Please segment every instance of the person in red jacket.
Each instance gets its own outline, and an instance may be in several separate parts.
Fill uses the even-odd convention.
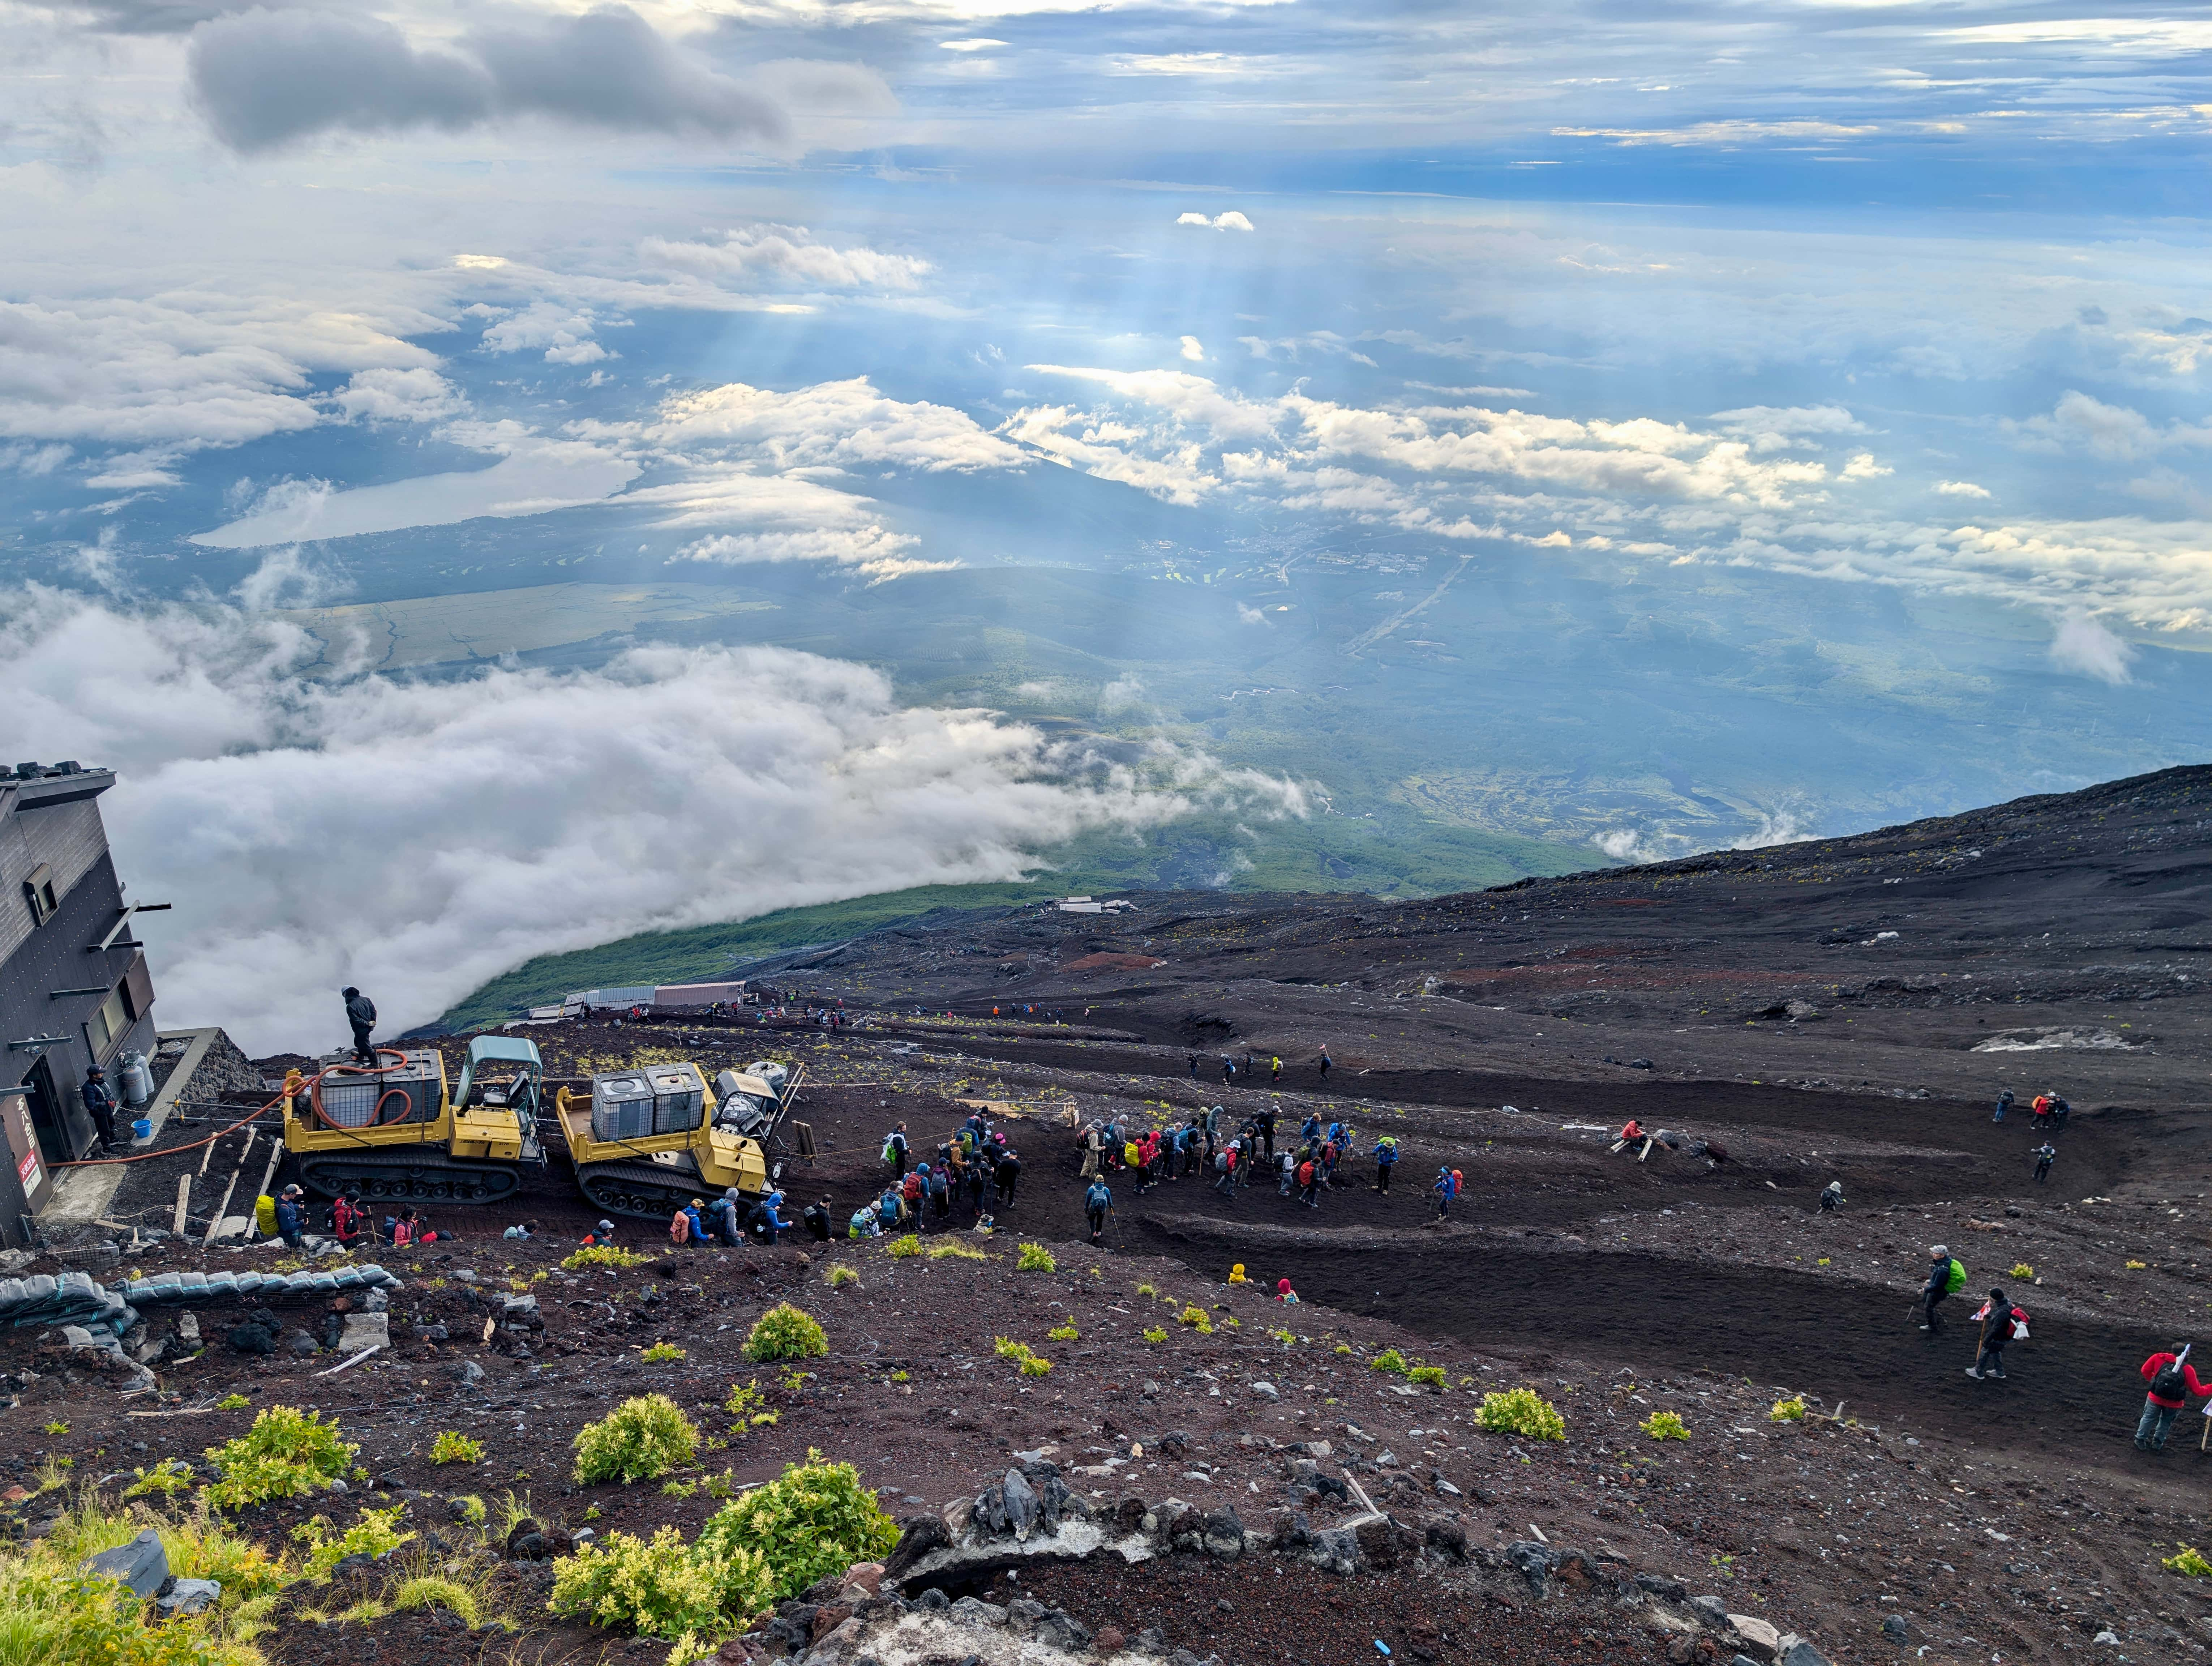
[[[2186,1358],[2190,1345],[2184,1344],[2176,1351],[2155,1353],[2145,1360],[2139,1373],[2150,1386],[2135,1436],[2135,1446],[2140,1450],[2161,1451],[2174,1420],[2184,1407],[2187,1395],[2212,1398],[2212,1387],[2202,1383]]]

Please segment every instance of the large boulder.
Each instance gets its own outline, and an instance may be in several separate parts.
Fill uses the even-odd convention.
[[[82,1565],[81,1572],[91,1578],[118,1580],[141,1598],[154,1596],[171,1578],[167,1554],[158,1532],[150,1528],[141,1530],[129,1543],[89,1557]]]

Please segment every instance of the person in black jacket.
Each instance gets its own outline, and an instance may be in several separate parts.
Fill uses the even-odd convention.
[[[1951,1259],[1947,1246],[1940,1244],[1930,1247],[1932,1259],[1928,1280],[1921,1292],[1923,1314],[1921,1329],[1939,1334],[1942,1328],[1939,1310],[1940,1304],[1948,1294]]]
[[[81,1090],[82,1102],[94,1124],[103,1148],[116,1145],[114,1118],[115,1100],[106,1082],[104,1069],[94,1065],[88,1072]]]
[[[342,991],[346,1015],[353,1037],[353,1057],[356,1062],[374,1066],[377,1058],[370,1044],[370,1036],[377,1018],[377,1012],[373,1002],[356,988],[349,985]]]
[[[829,1207],[830,1200],[825,1196],[819,1202],[807,1207],[802,1213],[802,1219],[809,1232],[816,1241],[825,1243],[830,1241],[832,1223]]]
[[[1980,1344],[1975,1365],[1966,1371],[1970,1378],[2004,1380],[2003,1349],[2012,1339],[2013,1325],[2020,1314],[2000,1288],[1990,1291],[1988,1308],[1982,1322]]]

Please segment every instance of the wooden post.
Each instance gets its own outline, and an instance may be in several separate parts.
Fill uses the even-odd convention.
[[[179,1177],[172,1229],[173,1236],[181,1236],[184,1231],[193,1177],[188,1173]]]

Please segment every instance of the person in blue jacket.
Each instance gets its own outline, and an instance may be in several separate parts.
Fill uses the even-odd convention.
[[[1438,1199],[1438,1219],[1448,1218],[1449,1205],[1457,1194],[1457,1183],[1449,1168],[1440,1168],[1437,1177],[1431,1189]]]
[[[1400,1155],[1396,1138],[1386,1134],[1380,1138],[1373,1149],[1373,1155],[1376,1166],[1376,1190],[1383,1195],[1389,1194],[1392,1170]]]

